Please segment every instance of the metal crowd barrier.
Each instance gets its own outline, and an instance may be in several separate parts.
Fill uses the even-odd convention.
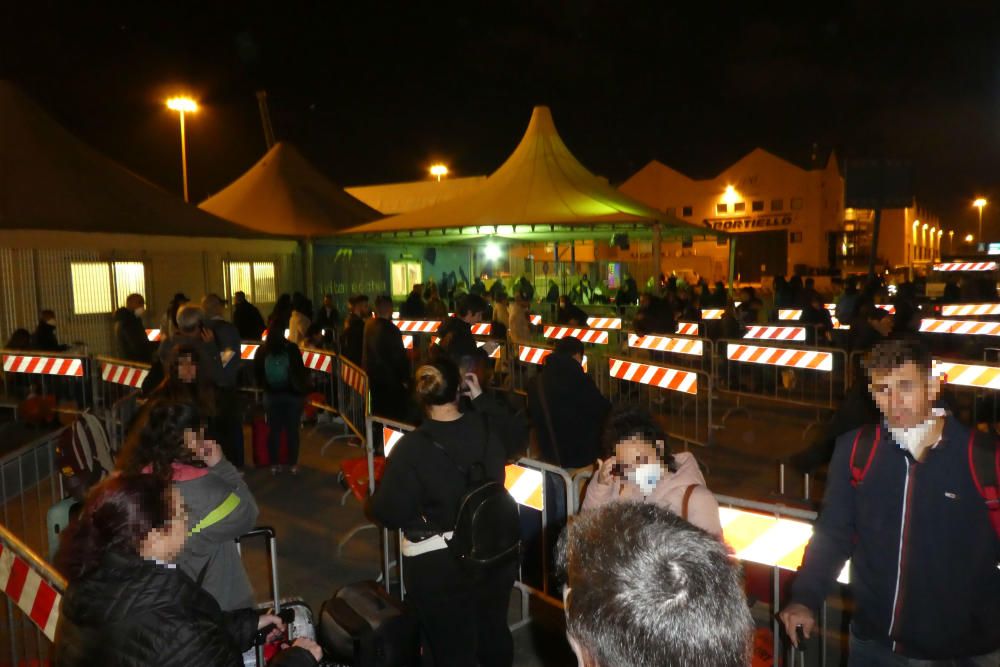
[[[89,407],[93,404],[92,373],[93,359],[85,353],[25,351],[2,349],[0,355],[3,371],[4,394],[20,401],[31,395],[53,395],[58,403],[73,402],[77,410]]]
[[[334,355],[337,361],[335,365],[337,375],[338,405],[338,411],[348,428],[362,441],[366,441],[366,420],[370,412],[370,399],[368,377],[364,370],[344,357]]]
[[[649,356],[637,356],[637,358],[646,358],[655,362],[699,370],[711,374],[713,363],[711,341],[707,339],[682,336],[653,334],[641,335],[628,331],[627,344],[632,354]]]
[[[944,383],[945,394],[949,399],[950,406],[962,422],[973,426],[985,424],[994,432],[1000,431],[1000,363],[979,363],[937,359],[934,363],[935,371],[940,374]]]
[[[338,359],[337,355],[328,351],[302,347],[301,352],[302,360],[310,379],[311,393],[321,395],[322,400],[312,400],[311,405],[318,410],[334,414],[338,414],[337,405],[337,376],[334,372]]]
[[[710,446],[713,439],[713,381],[711,375],[703,371],[665,366],[616,357],[609,357],[609,398],[613,404],[641,404],[652,413],[666,417],[664,428],[668,435],[686,444]]]
[[[0,624],[5,629],[0,634],[0,655],[10,656],[10,665],[48,664],[55,635],[62,596],[66,589],[66,580],[4,525],[0,525],[0,589],[4,594],[6,602]]]
[[[100,375],[95,380],[95,408],[103,417],[106,434],[113,452],[117,452],[121,449],[129,427],[139,408],[138,401],[142,386],[149,374],[151,365],[99,356],[95,360],[100,370]]]

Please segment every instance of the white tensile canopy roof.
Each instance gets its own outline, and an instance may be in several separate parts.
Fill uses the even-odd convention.
[[[414,238],[425,237],[433,241],[466,239],[478,236],[494,236],[528,240],[551,240],[605,237],[612,231],[634,231],[637,235],[650,234],[653,223],[660,223],[663,237],[713,234],[709,230],[653,209],[613,188],[606,180],[591,173],[572,154],[558,135],[549,108],[539,105],[534,110],[524,137],[509,158],[475,191],[433,206],[348,229],[342,233],[371,239]]]
[[[200,208],[220,217],[250,228],[274,234],[298,237],[319,237],[330,236],[343,229],[378,219],[382,214],[347,193],[320,173],[291,144],[280,142],[272,147],[255,165],[227,187],[200,204]]]

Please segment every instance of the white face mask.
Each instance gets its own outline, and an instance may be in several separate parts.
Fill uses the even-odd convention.
[[[141,318],[142,318],[145,313],[145,307],[139,307],[134,310],[136,317]]]
[[[659,463],[649,463],[639,465],[628,471],[628,478],[639,487],[643,494],[648,496],[655,488],[663,475],[663,466]]]
[[[896,442],[903,448],[907,449],[915,459],[920,460],[920,456],[926,446],[925,441],[928,434],[935,425],[939,418],[944,416],[944,411],[936,407],[932,412],[931,417],[915,427],[910,428],[890,427],[889,430]]]

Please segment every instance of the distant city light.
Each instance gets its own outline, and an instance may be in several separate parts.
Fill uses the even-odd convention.
[[[974,241],[974,237],[972,234],[968,234],[965,238],[965,242],[967,243],[971,243]]]
[[[443,177],[448,175],[449,171],[446,165],[438,163],[431,166],[429,171],[432,176],[436,177],[437,181],[440,182]]]

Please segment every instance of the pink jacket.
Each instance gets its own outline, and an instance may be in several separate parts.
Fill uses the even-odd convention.
[[[644,497],[639,488],[630,481],[614,478],[610,484],[600,484],[595,476],[588,485],[581,509],[583,511],[601,506],[616,500],[644,501],[657,503],[681,517],[683,498],[688,485],[696,485],[689,499],[687,520],[692,524],[721,538],[722,532],[718,503],[709,489],[694,456],[689,452],[678,452],[674,456],[678,469],[674,474],[667,471],[649,496]]]

